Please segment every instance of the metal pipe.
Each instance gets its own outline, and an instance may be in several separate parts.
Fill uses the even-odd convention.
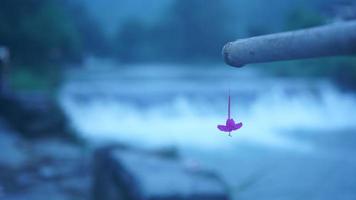
[[[329,25],[294,31],[280,33],[254,37],[250,38],[237,40],[226,44],[223,48],[223,56],[226,63],[232,66],[241,67],[246,64],[276,61],[299,59],[331,56],[356,54],[356,20],[352,21],[344,22]]]

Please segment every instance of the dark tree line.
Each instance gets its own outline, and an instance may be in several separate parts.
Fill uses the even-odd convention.
[[[172,61],[183,62],[212,61],[221,59],[221,49],[224,43],[234,38],[230,29],[232,25],[229,20],[229,15],[228,10],[223,1],[207,0],[177,0],[167,12],[161,16],[157,22],[153,25],[148,26],[139,20],[134,18],[128,21],[121,27],[116,36],[115,47],[116,57],[120,60],[125,62],[146,61]]]
[[[72,3],[75,1],[61,0],[1,0],[0,13],[0,44],[6,46],[10,49],[12,61],[26,67],[38,69],[42,69],[48,63],[58,63],[77,62],[81,60],[85,54],[102,54],[105,48],[104,45],[105,42],[104,35],[98,25],[80,4]]]

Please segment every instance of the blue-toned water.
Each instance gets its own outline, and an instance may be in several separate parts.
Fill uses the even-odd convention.
[[[277,78],[270,77],[259,72],[257,68],[234,69],[223,65],[207,66],[194,66],[154,64],[116,67],[110,63],[100,63],[92,62],[84,69],[68,72],[66,81],[62,88],[59,98],[62,105],[76,128],[83,137],[93,142],[117,141],[148,148],[175,146],[181,151],[186,162],[214,169],[229,183],[230,192],[234,198],[239,199],[356,199],[356,193],[356,165],[356,134],[356,100],[354,95],[340,92],[328,80]],[[217,130],[216,125],[224,122],[227,114],[227,97],[229,87],[232,95],[232,115],[236,121],[242,121],[245,125],[230,138]]]

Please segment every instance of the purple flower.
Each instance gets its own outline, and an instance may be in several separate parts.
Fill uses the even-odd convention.
[[[229,134],[229,136],[231,136],[231,132],[241,128],[242,126],[242,122],[236,123],[235,122],[230,116],[230,96],[229,94],[228,103],[228,119],[226,121],[226,125],[218,125],[217,128],[221,131],[230,133]]]

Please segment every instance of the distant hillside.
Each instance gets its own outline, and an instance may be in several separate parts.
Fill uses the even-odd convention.
[[[164,13],[174,0],[120,0],[80,0],[85,3],[90,11],[97,17],[99,21],[103,23],[105,29],[110,33],[112,33],[116,31],[119,25],[129,18],[135,17],[144,21],[148,23],[152,23],[154,21]]]
[[[225,0],[226,3],[232,14],[231,16],[232,24],[236,24],[236,26],[231,28],[240,36],[246,36],[248,31],[255,30],[257,32],[261,29],[266,32],[276,32],[284,30],[287,16],[294,10],[300,8],[308,8],[312,10],[319,6],[335,0],[272,0],[268,1],[264,0]],[[126,20],[133,17],[142,20],[147,23],[153,23],[161,17],[163,17],[165,12],[169,12],[169,8],[175,0],[119,0],[80,0],[87,4],[89,9],[99,20],[104,26],[109,33],[115,32],[120,25]]]

